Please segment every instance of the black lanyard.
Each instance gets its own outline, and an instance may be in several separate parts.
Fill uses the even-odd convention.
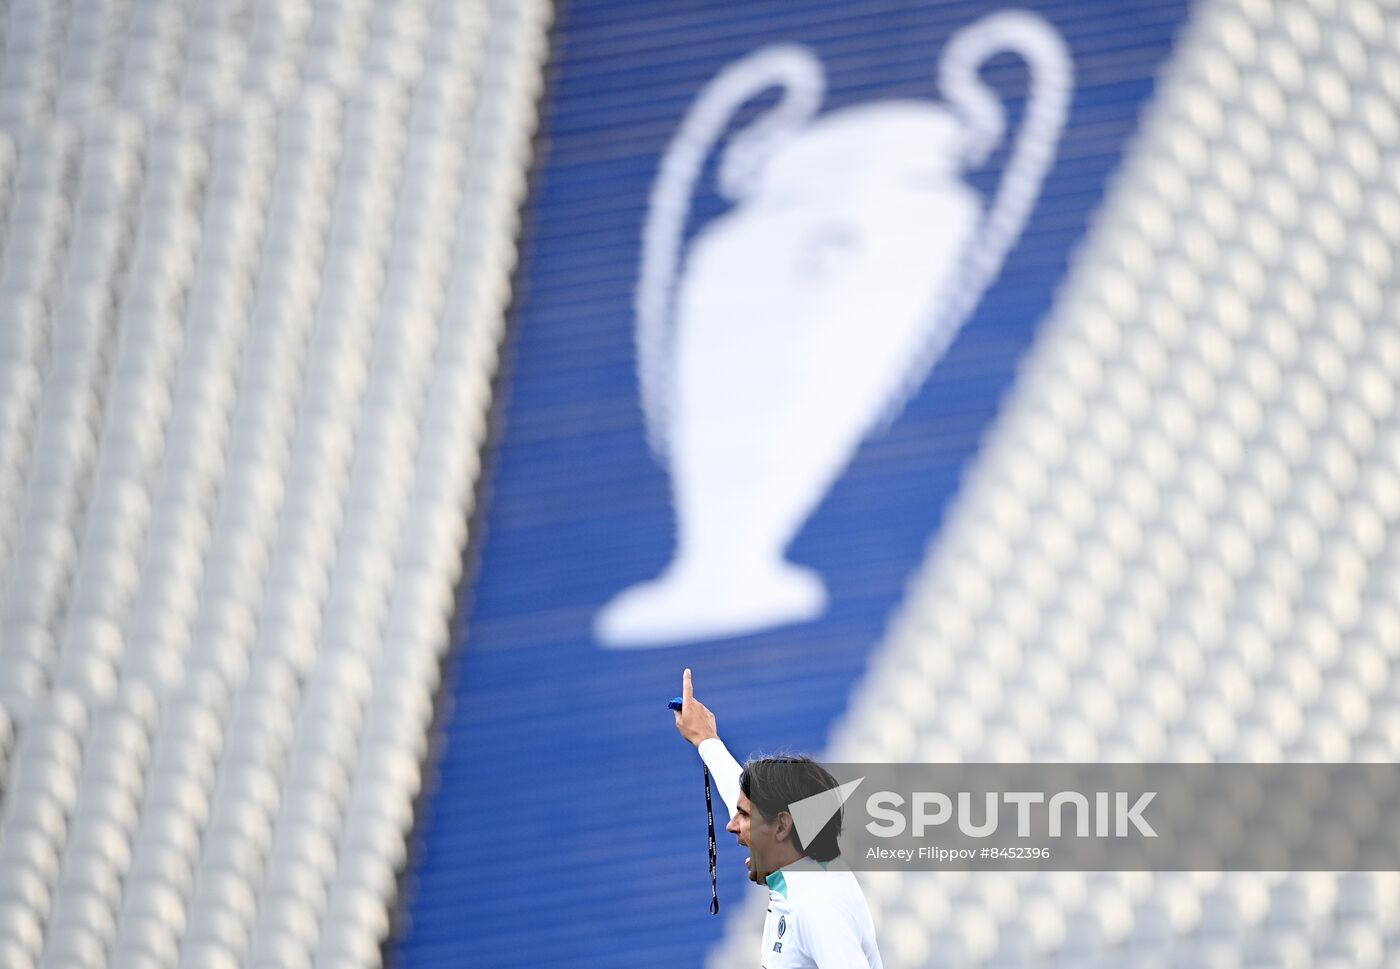
[[[710,774],[707,764],[704,768],[705,791],[707,811],[709,841],[708,842],[708,855],[712,897],[709,910],[712,915],[717,915],[719,911],[719,902],[717,892],[717,849],[712,804]]]

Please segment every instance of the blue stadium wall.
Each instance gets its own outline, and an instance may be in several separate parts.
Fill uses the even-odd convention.
[[[592,634],[596,611],[621,589],[656,575],[671,558],[675,530],[667,474],[648,452],[638,397],[632,311],[643,220],[660,157],[696,94],[720,69],[768,42],[808,45],[827,71],[825,110],[892,98],[938,98],[935,65],[950,33],[999,6],[985,2],[762,2],[571,0],[559,12],[499,409],[501,427],[488,466],[469,606],[460,618],[444,748],[420,820],[405,917],[392,955],[403,966],[699,966],[725,918],[755,889],[744,880],[744,850],[720,832],[721,918],[710,917],[700,762],[677,736],[665,706],[687,665],[736,756],[777,749],[821,750],[953,496],[1128,142],[1185,15],[1185,4],[1158,0],[1063,0],[1025,4],[1052,23],[1072,49],[1076,90],[1058,154],[1025,233],[945,357],[890,428],[866,440],[790,548],[790,557],[823,575],[831,600],[821,619],[736,638],[646,650],[602,649]],[[1014,130],[1028,79],[1020,61],[1005,55],[983,75],[1004,94]],[[695,199],[691,231],[727,207],[714,190],[713,159]],[[968,180],[985,198],[996,188],[1005,149]],[[759,111],[761,100],[738,116],[736,127]]]

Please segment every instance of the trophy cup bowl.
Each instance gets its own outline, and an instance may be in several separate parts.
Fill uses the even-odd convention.
[[[629,589],[603,609],[597,622],[600,639],[615,646],[723,636],[813,618],[826,608],[826,589],[816,573],[784,560],[785,550],[899,388],[901,377],[926,337],[927,322],[980,218],[978,200],[953,173],[958,124],[934,104],[895,104],[835,113],[814,125],[808,139],[772,160],[766,178],[775,187],[711,222],[696,236],[678,292],[669,447],[678,538],[676,558],[658,579]]]

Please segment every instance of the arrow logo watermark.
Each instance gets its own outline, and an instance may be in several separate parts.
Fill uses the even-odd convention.
[[[865,779],[861,777],[792,803],[789,807],[800,842],[808,846],[821,832]]]

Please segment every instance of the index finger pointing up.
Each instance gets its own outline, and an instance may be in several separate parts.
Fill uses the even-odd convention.
[[[689,703],[693,698],[692,671],[687,667],[683,674],[683,702]]]

